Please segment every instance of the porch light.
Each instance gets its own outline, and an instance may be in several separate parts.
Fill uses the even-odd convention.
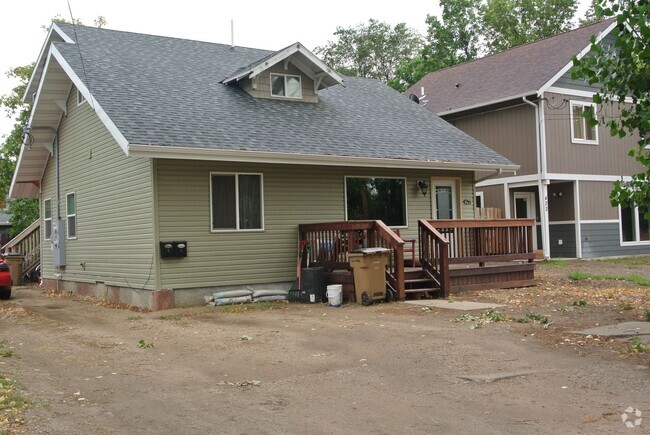
[[[425,196],[426,196],[429,185],[428,184],[425,180],[418,180],[417,182],[417,186],[421,191],[424,197]]]

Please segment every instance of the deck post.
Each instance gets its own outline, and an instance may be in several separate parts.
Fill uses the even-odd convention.
[[[440,244],[440,263],[441,283],[440,281],[442,297],[448,299],[450,291],[449,272],[449,248],[448,244]]]
[[[405,283],[404,260],[404,255],[403,246],[404,245],[400,244],[394,247],[395,257],[395,277],[397,285],[398,299],[400,301],[404,301],[406,293],[405,292]]]

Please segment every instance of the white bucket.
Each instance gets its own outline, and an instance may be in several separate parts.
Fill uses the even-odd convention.
[[[334,285],[327,285],[327,291],[328,305],[334,307],[340,307],[342,303],[342,284],[338,284]]]

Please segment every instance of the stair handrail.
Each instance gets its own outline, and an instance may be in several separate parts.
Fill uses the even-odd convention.
[[[419,246],[420,260],[423,268],[435,278],[440,287],[440,293],[443,298],[448,298],[450,289],[449,278],[449,241],[426,220],[422,219],[418,221]]]
[[[6,253],[11,253],[26,254],[32,250],[31,248],[25,251],[19,249],[23,247],[25,241],[36,232],[38,240],[34,245],[40,245],[40,230],[41,220],[42,219],[38,218],[31,224],[6,244],[3,247]],[[33,240],[36,237],[32,237]]]

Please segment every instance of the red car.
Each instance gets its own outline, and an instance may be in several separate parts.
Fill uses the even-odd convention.
[[[11,290],[12,282],[10,273],[9,268],[5,261],[2,259],[0,259],[0,299],[5,300],[10,298],[11,294]]]

